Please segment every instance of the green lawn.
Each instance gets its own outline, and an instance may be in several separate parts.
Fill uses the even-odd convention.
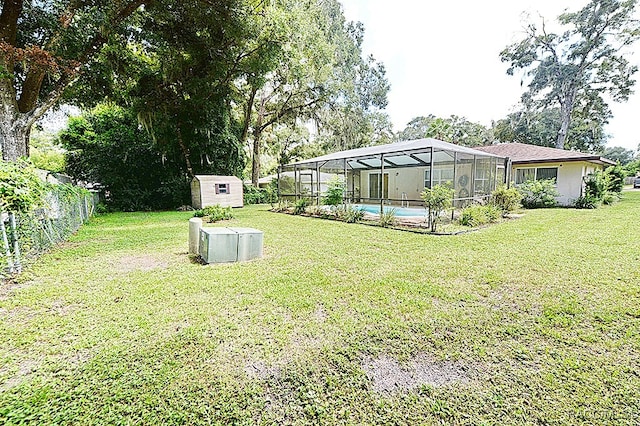
[[[640,192],[626,192],[622,203],[592,211],[564,209],[527,211],[525,217],[459,236],[432,236],[267,212],[263,205],[238,209],[232,225],[254,227],[265,231],[265,258],[247,263],[205,266],[190,262],[186,254],[189,212],[113,214],[93,218],[70,242],[43,257],[14,284],[0,284],[0,424],[488,424],[640,424],[640,230]]]

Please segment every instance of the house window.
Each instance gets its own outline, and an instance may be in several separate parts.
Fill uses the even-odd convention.
[[[516,173],[515,180],[516,184],[520,184],[529,181],[535,180],[535,168],[527,168],[525,169],[516,169]]]
[[[536,171],[536,180],[554,179],[557,183],[558,172],[558,168],[556,167],[552,167],[550,168],[537,168]]]
[[[223,183],[218,183],[216,184],[215,185],[215,193],[218,194],[229,194],[229,184]]]
[[[443,185],[447,184],[452,185],[454,172],[453,168],[434,168],[433,173],[433,185]],[[426,169],[424,176],[424,188],[430,188],[430,169]]]
[[[516,184],[520,184],[528,181],[554,179],[557,184],[558,171],[558,167],[542,167],[540,168],[524,168],[516,169],[515,182]]]

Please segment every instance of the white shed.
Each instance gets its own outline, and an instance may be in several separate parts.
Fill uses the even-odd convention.
[[[192,205],[195,209],[201,209],[208,206],[219,205],[223,207],[243,207],[243,185],[241,180],[234,176],[200,175],[196,175],[191,183]]]

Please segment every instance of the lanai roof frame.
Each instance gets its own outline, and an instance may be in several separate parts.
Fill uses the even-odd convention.
[[[318,166],[332,160],[350,160],[361,163],[363,160],[372,159],[378,159],[382,155],[392,157],[407,157],[411,158],[418,163],[398,165],[389,164],[392,167],[406,167],[422,165],[429,165],[425,162],[415,157],[416,154],[423,154],[430,150],[449,151],[458,152],[489,157],[504,158],[498,155],[480,151],[472,148],[449,143],[432,138],[425,138],[415,140],[398,142],[387,144],[341,151],[309,159],[303,160],[285,165],[285,167],[294,167],[314,169]],[[369,169],[378,169],[380,165],[368,165],[364,163]]]
[[[388,169],[427,167],[431,171],[436,164],[452,163],[454,171],[453,184],[455,188],[456,170],[459,157],[470,156],[473,160],[472,174],[475,174],[475,163],[481,159],[495,159],[493,165],[503,164],[503,169],[508,170],[507,166],[509,159],[503,156],[480,151],[469,147],[453,144],[431,138],[420,139],[336,152],[317,157],[296,162],[281,166],[279,173],[285,170],[294,171],[295,187],[295,194],[282,194],[279,187],[278,194],[287,196],[295,195],[296,199],[303,194],[299,192],[297,175],[309,170],[319,174],[321,169],[331,164],[330,168],[337,170],[339,175],[344,174],[346,182],[348,171],[357,172],[375,171],[380,170],[381,175]],[[320,204],[320,181],[311,184],[311,194]],[[429,172],[430,180],[429,187],[433,186],[433,174]],[[381,178],[379,182],[381,195],[383,183]],[[380,202],[381,208],[385,197],[380,197]],[[475,191],[471,190],[471,197],[475,197]],[[442,153],[442,158],[437,158],[438,153]],[[493,187],[497,186],[497,182],[493,182]]]

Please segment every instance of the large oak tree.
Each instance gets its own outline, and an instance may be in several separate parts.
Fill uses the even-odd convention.
[[[275,0],[266,8],[260,38],[263,44],[270,40],[278,45],[279,49],[273,50],[263,63],[263,67],[247,74],[246,79],[238,81],[238,92],[244,93],[243,110],[243,131],[240,139],[251,145],[252,165],[251,180],[256,185],[262,171],[261,160],[267,132],[280,132],[282,127],[294,128],[301,122],[316,121],[320,135],[324,137],[328,131],[335,135],[330,127],[335,123],[342,130],[358,121],[367,120],[370,124],[377,116],[367,114],[386,105],[386,96],[389,89],[383,66],[372,59],[363,59],[361,47],[363,32],[362,26],[345,21],[340,3],[335,0]],[[357,126],[358,132],[368,126]]]
[[[556,148],[565,149],[573,115],[580,100],[591,100],[590,105],[606,106],[605,95],[616,101],[627,100],[635,82],[632,77],[637,70],[624,56],[624,49],[640,37],[640,30],[633,16],[637,0],[591,0],[584,8],[574,13],[565,13],[559,16],[559,22],[567,29],[562,33],[549,32],[544,20],[540,26],[532,23],[526,27],[526,36],[520,41],[509,46],[501,52],[501,60],[510,64],[507,73],[511,75],[518,69],[524,70],[528,88],[521,98],[527,109],[559,108],[560,117],[555,143]],[[608,118],[609,111],[605,107],[603,119]]]
[[[13,161],[28,154],[28,138],[31,127],[44,113],[60,101],[65,91],[89,66],[94,57],[107,43],[119,41],[117,36],[125,32],[128,22],[149,0],[127,0],[96,1],[82,0],[53,1],[19,0],[3,0],[0,19],[0,138],[3,159]]]

